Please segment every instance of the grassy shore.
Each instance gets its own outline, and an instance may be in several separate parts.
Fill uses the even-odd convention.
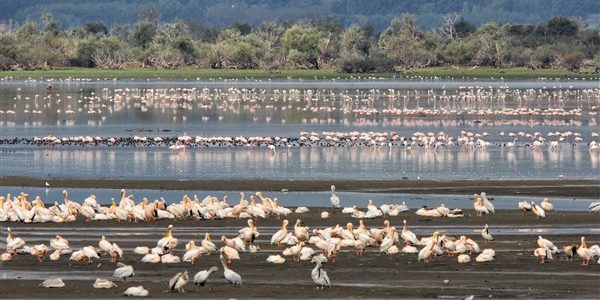
[[[47,70],[19,71],[0,71],[0,78],[10,77],[16,79],[67,78],[116,79],[163,79],[172,80],[177,79],[181,80],[212,79],[244,79],[248,78],[261,79],[271,78],[276,79],[319,79],[375,77],[380,78],[404,78],[416,76],[448,78],[473,80],[480,79],[535,79],[540,78],[557,79],[600,79],[600,75],[589,72],[583,73],[573,73],[563,69],[548,69],[530,70],[523,68],[505,68],[501,69],[489,68],[463,68],[459,69],[443,67],[435,67],[409,70],[401,73],[356,73],[352,74],[342,73],[332,69],[308,70],[278,70],[274,71],[253,69],[236,70],[232,69],[200,69],[188,67],[176,69],[131,68],[120,70],[111,70],[88,68],[71,68]]]

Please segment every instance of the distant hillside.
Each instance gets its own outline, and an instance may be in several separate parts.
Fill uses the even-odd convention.
[[[347,25],[354,23],[373,26],[376,32],[380,32],[388,26],[391,19],[407,12],[416,15],[419,26],[426,31],[440,25],[442,16],[451,13],[457,13],[473,24],[477,25],[491,21],[517,23],[535,23],[546,20],[554,16],[570,16],[579,17],[591,26],[598,27],[600,23],[600,1],[596,0],[458,0],[293,0],[225,0],[221,1],[209,0],[108,0],[104,1],[92,0],[1,0],[0,5],[0,21],[5,22],[12,20],[20,23],[27,20],[39,20],[41,15],[50,12],[63,28],[82,24],[90,20],[101,21],[108,25],[119,23],[133,23],[138,19],[139,13],[146,6],[158,7],[161,22],[169,22],[176,18],[193,20],[198,23],[214,26],[227,26],[236,22],[247,23],[253,26],[268,21],[282,22],[330,16]]]

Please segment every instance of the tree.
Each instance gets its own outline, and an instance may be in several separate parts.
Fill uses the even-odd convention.
[[[405,14],[399,19],[394,19],[386,31],[380,36],[379,44],[385,54],[395,63],[406,69],[417,67],[422,67],[428,64],[426,57],[421,50],[422,48],[421,38],[422,34],[418,31],[415,18],[411,15]]]
[[[84,30],[89,34],[93,34],[93,35],[97,34],[106,35],[108,34],[108,29],[104,23],[102,22],[86,22],[84,25]]]
[[[140,11],[139,18],[141,22],[145,22],[155,25],[153,26],[158,26],[159,21],[160,17],[160,11],[157,7],[149,6],[145,6],[147,7],[143,7]]]
[[[286,56],[289,61],[301,67],[319,68],[318,60],[319,54],[319,37],[318,32],[316,29],[299,25],[295,25],[286,31],[282,39],[282,45],[286,52]]]
[[[240,33],[241,35],[245,35],[250,34],[252,30],[251,26],[246,23],[245,23],[236,22],[231,25],[231,28],[237,29]]]
[[[79,42],[77,46],[74,62],[77,66],[86,67],[94,67],[95,65],[94,56],[96,51],[99,47],[98,43],[95,38],[91,38]]]
[[[131,36],[132,38],[133,44],[144,49],[148,48],[153,40],[156,34],[157,28],[153,23],[144,21],[136,23],[134,27],[133,32]]]

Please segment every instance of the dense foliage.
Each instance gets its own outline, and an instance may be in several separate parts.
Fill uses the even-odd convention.
[[[0,29],[0,70],[43,69],[72,66],[114,69],[129,67],[152,67],[164,69],[185,66],[244,69],[257,68],[269,70],[278,69],[307,69],[334,68],[344,72],[395,71],[432,66],[474,67],[478,66],[497,67],[520,66],[531,68],[565,68],[576,72],[583,67],[597,70],[600,60],[600,32],[578,19],[563,17],[554,17],[545,22],[534,24],[503,24],[491,22],[477,26],[453,13],[442,17],[442,25],[434,30],[422,31],[415,15],[405,14],[393,19],[383,32],[377,34],[372,27],[354,24],[345,27],[333,18],[313,19],[307,22],[264,23],[254,27],[244,23],[234,23],[226,28],[205,26],[189,20],[175,20],[171,22],[160,22],[159,10],[147,8],[142,11],[134,24],[108,26],[99,20],[64,29],[50,14],[44,14],[38,22],[29,21],[17,26],[4,24]]]

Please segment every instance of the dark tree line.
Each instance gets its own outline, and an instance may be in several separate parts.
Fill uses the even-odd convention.
[[[465,17],[470,22],[477,26],[488,22],[533,24],[547,20],[555,16],[569,16],[581,18],[592,26],[600,27],[600,1],[594,0],[412,0],[222,0],[101,0],[2,0],[0,6],[0,20],[22,23],[31,20],[38,20],[45,13],[51,13],[65,28],[82,25],[89,20],[99,20],[111,27],[115,24],[135,24],[139,10],[145,6],[156,7],[161,13],[161,22],[171,22],[177,18],[186,19],[222,27],[227,27],[236,22],[246,23],[254,27],[266,22],[307,21],[314,17],[320,18],[330,16],[340,21],[345,28],[352,24],[371,25],[376,32],[381,32],[387,28],[392,19],[404,13],[409,13],[416,16],[419,27],[423,30],[430,30],[441,25],[442,18],[448,14],[455,13]]]
[[[92,21],[64,29],[50,14],[44,14],[38,22],[28,22],[18,25],[5,23],[0,26],[0,68],[5,70],[54,68],[72,66],[116,69],[130,67],[174,68],[184,66],[219,68],[259,68],[263,69],[304,68],[308,69],[333,68],[346,72],[390,71],[431,66],[485,66],[494,67],[565,68],[576,71],[583,67],[593,68],[600,65],[600,30],[587,26],[581,19],[557,17],[535,24],[503,24],[491,22],[477,26],[456,14],[447,14],[442,18],[440,27],[427,31],[421,30],[415,15],[405,14],[393,19],[383,32],[376,32],[373,27],[355,24],[345,27],[333,18],[314,18],[305,22],[264,23],[254,27],[244,23],[235,23],[226,27],[209,26],[189,20],[160,21],[159,9],[145,8],[140,13],[136,23],[108,26],[100,21]]]

